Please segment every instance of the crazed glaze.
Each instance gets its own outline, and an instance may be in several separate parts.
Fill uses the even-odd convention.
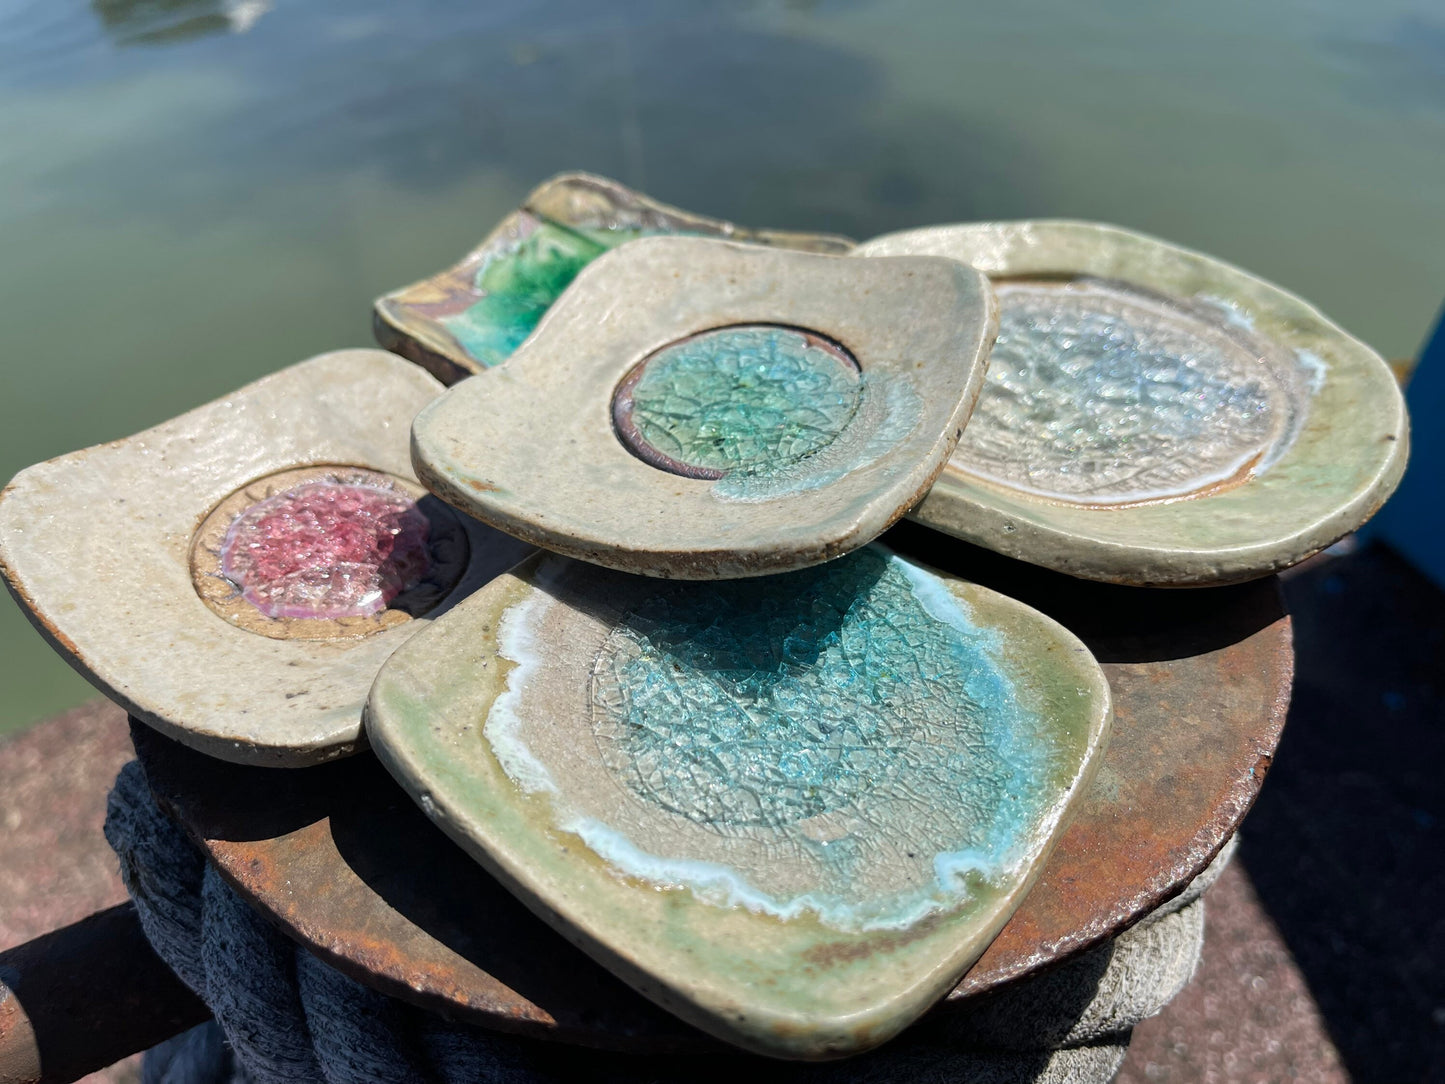
[[[625,386],[616,414],[620,430],[632,451],[656,465],[701,477],[775,471],[813,455],[837,439],[858,411],[864,384],[855,363],[840,346],[798,329],[769,325],[738,325],[709,330],[668,346],[646,359]]]
[[[954,459],[971,473],[1040,495],[1085,503],[1124,503],[1182,496],[1234,480],[1251,469],[1263,469],[1290,439],[1302,410],[1302,378],[1296,367],[1276,357],[1238,319],[1206,319],[1208,315],[1114,283],[1080,279],[1069,283],[999,282],[1000,328],[979,402]]]
[[[688,337],[645,358],[620,384],[614,396],[613,417],[617,437],[637,456],[654,467],[689,477],[714,480],[713,493],[730,501],[763,502],[826,486],[882,457],[913,431],[922,415],[922,403],[910,383],[899,374],[863,374],[845,346],[805,329],[763,324],[728,326]]]
[[[807,912],[840,930],[908,926],[930,913],[959,906],[1014,873],[1053,827],[1060,808],[1053,779],[1059,754],[998,629],[979,625],[969,607],[937,577],[875,546],[817,568],[760,579],[651,586],[598,628],[590,685],[592,750],[578,750],[579,737],[549,737],[531,692],[542,671],[558,662],[541,657],[537,632],[557,604],[541,591],[505,611],[500,630],[501,653],[516,664],[487,717],[483,733],[506,773],[521,789],[550,796],[558,823],[620,873],[664,887],[687,888],[709,902],[791,917]]]
[[[220,549],[220,572],[239,589],[246,600],[270,618],[344,618],[376,614],[397,596],[420,583],[430,571],[428,520],[408,494],[384,486],[323,481],[304,484],[266,498],[240,513],[228,528]]]

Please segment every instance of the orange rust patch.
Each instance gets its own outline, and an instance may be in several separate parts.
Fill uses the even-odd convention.
[[[890,934],[871,935],[867,940],[836,941],[815,945],[802,955],[805,961],[820,967],[831,967],[855,962],[879,955],[896,951],[930,935],[936,930],[943,917],[935,914],[927,917],[907,929]]]

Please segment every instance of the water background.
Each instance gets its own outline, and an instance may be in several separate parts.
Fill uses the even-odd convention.
[[[143,429],[277,368],[330,348],[370,345],[369,300],[452,262],[546,175],[573,167],[602,172],[683,207],[756,225],[834,230],[858,237],[933,222],[1032,216],[1083,216],[1143,229],[1232,260],[1302,294],[1391,358],[1414,354],[1445,297],[1445,7],[1437,0],[1286,0],[1179,5],[1123,0],[753,2],[554,0],[0,0],[0,479],[35,461]],[[12,729],[91,695],[7,600],[0,604],[0,731]]]

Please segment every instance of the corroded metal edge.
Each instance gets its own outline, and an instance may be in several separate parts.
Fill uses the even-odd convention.
[[[135,742],[157,796],[206,851],[230,883],[294,937],[353,978],[406,1001],[482,1026],[605,1049],[658,1052],[717,1049],[720,1045],[657,1009],[548,929],[431,826],[369,755],[300,772],[238,767],[210,760],[136,726]],[[973,997],[1056,964],[1116,935],[1183,890],[1234,832],[1259,791],[1282,729],[1292,674],[1291,628],[1273,580],[1204,591],[1172,592],[1092,584],[1029,568],[904,523],[888,541],[902,551],[1030,602],[1072,628],[1100,658],[1115,694],[1114,738],[1092,790],[1056,848],[1041,878],[1002,933],[934,1013],[946,1013]]]

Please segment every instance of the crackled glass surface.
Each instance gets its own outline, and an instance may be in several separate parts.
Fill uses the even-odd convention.
[[[645,362],[635,381],[623,387],[628,398],[620,398],[619,429],[637,453],[657,466],[689,469],[705,477],[775,470],[809,457],[834,442],[858,410],[864,386],[855,364],[839,346],[799,330],[769,325],[743,325],[702,333],[660,350]]]
[[[1183,495],[1233,478],[1262,459],[1282,431],[1288,410],[1279,381],[1246,331],[1113,284],[1088,281],[1063,284],[999,284],[1000,326],[980,399],[953,460],[972,472],[1038,494],[1090,503],[1115,503]]]
[[[484,731],[507,772],[526,789],[553,792],[561,824],[622,873],[663,886],[686,886],[708,900],[788,916],[807,910],[838,928],[907,925],[932,911],[956,905],[1017,870],[1052,826],[1066,753],[1029,689],[1032,676],[1006,664],[1005,632],[975,622],[969,608],[939,578],[875,546],[813,569],[760,579],[649,586],[612,619],[600,619],[597,641],[575,623],[577,614],[603,612],[606,595],[560,605],[569,588],[549,589],[503,617],[501,646],[518,664]],[[559,720],[557,702],[538,699],[533,675],[544,666],[590,673],[591,741]]]
[[[520,239],[506,242],[486,258],[475,273],[474,285],[480,297],[462,312],[441,318],[444,326],[471,356],[489,368],[506,360],[534,329],[544,314],[583,268],[610,246],[562,226],[539,219]],[[638,235],[628,230],[608,239],[614,245]]]
[[[319,482],[301,485],[258,502],[238,516],[227,531],[221,550],[221,572],[241,590],[245,598],[269,618],[336,618],[371,615],[385,608],[396,596],[420,583],[429,570],[428,521],[409,495],[381,486]]]

